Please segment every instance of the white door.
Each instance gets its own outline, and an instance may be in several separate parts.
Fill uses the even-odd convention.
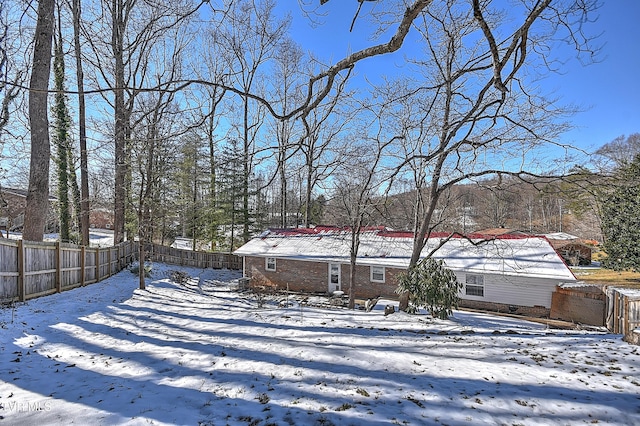
[[[329,276],[328,289],[329,293],[334,293],[332,292],[341,290],[341,268],[340,264],[330,263],[329,266]]]

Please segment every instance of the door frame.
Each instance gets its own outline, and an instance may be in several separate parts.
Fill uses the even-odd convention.
[[[328,281],[327,283],[328,287],[328,291],[331,295],[335,291],[341,291],[342,289],[341,280],[342,282],[341,275],[341,263],[328,263]],[[332,279],[332,267],[337,267],[337,274],[338,282],[333,284]]]

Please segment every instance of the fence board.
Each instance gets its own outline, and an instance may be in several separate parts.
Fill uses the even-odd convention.
[[[138,253],[138,243],[129,241],[107,248],[82,247],[70,244],[47,242],[43,243],[0,239],[0,303],[25,300],[71,289],[83,285],[94,283],[115,274],[137,259]],[[230,253],[195,252],[188,250],[182,250],[154,244],[150,248],[150,257],[152,261],[200,268],[231,269],[241,269],[243,259]]]
[[[110,250],[106,248],[100,248],[97,252],[98,256],[97,257],[98,265],[97,263],[98,278],[97,276],[98,281],[106,278],[109,276],[110,258],[109,260]]]
[[[56,287],[57,253],[55,244],[45,243],[30,242],[23,241],[24,261],[24,269],[23,274],[25,298],[29,298],[33,295],[41,295],[56,291]]]
[[[81,260],[82,248],[74,245],[62,244],[60,246],[60,255],[61,263],[59,268],[60,270],[61,289],[67,289],[74,288],[82,284],[81,267]]]
[[[8,241],[4,244],[0,245],[0,301],[5,300],[12,301],[17,300],[19,296],[18,283],[19,274],[18,271],[18,243],[13,241]]]

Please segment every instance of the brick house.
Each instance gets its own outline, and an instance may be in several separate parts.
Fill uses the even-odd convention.
[[[24,215],[26,207],[27,190],[2,187],[0,190],[0,221],[7,230],[21,230],[24,223]],[[47,215],[47,220],[46,231],[53,231],[57,229],[57,223],[58,219],[55,206],[57,202],[57,198],[49,195],[49,209]]]
[[[449,238],[448,234],[434,234],[429,239],[423,251],[424,255],[436,249],[433,257],[444,261],[463,285],[460,295],[463,306],[545,316],[550,312],[552,294],[559,284],[576,281],[575,277],[544,236],[508,235],[488,236],[476,234]],[[317,227],[309,229],[291,229],[269,230],[240,247],[235,254],[243,257],[243,273],[252,286],[268,286],[295,291],[331,293],[337,290],[348,292],[350,266],[349,255],[351,232],[347,228]],[[397,275],[408,268],[413,242],[412,233],[390,231],[384,228],[371,228],[361,233],[361,241],[356,264],[355,297],[363,299],[377,297],[396,298]]]
[[[590,265],[592,260],[592,248],[586,244],[578,237],[568,234],[559,232],[559,233],[546,234],[545,236],[560,256],[564,259],[566,263],[572,266],[581,266]]]
[[[93,208],[90,212],[90,216],[89,220],[90,224],[90,228],[105,229],[113,229],[114,217],[113,210],[106,208]]]

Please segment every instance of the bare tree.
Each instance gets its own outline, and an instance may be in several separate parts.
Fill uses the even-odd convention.
[[[397,170],[413,170],[418,183],[414,247],[409,267],[417,264],[430,234],[438,223],[437,213],[443,196],[455,185],[489,176],[531,176],[536,172],[526,168],[535,164],[532,156],[542,144],[555,144],[556,137],[564,128],[555,121],[564,111],[529,87],[530,82],[522,71],[528,64],[539,64],[531,53],[532,46],[539,46],[553,35],[535,28],[533,24],[547,20],[563,24],[561,10],[550,6],[551,0],[538,2],[529,8],[523,3],[521,22],[503,39],[497,39],[503,21],[489,9],[492,3],[475,0],[466,6],[454,1],[429,7],[420,14],[420,20],[415,22],[424,43],[424,57],[414,62],[422,71],[424,80],[409,93],[412,105],[418,105],[419,114],[414,123],[402,130],[411,144],[405,160],[401,161]],[[572,12],[587,13],[589,8],[586,4]],[[401,308],[406,308],[408,299],[406,293],[401,299]]]
[[[278,46],[274,58],[275,65],[274,80],[278,82],[274,90],[283,115],[287,112],[291,103],[295,103],[301,96],[300,88],[301,84],[301,64],[303,57],[302,49],[291,39],[285,38]],[[291,163],[291,159],[297,150],[298,144],[294,143],[295,133],[295,120],[289,119],[280,119],[275,122],[275,135],[278,143],[276,157],[279,185],[279,224],[283,229],[288,226],[287,218],[289,213],[288,204],[288,185],[289,175],[287,165]]]
[[[191,17],[204,2],[194,3],[190,0],[175,0],[160,3],[148,0],[133,2],[122,0],[113,0],[107,3],[94,5],[95,9],[91,11],[94,18],[88,16],[84,26],[85,39],[89,42],[92,53],[90,62],[97,74],[92,79],[114,111],[114,167],[115,171],[114,200],[114,242],[118,243],[124,240],[125,230],[127,200],[130,196],[130,167],[127,153],[132,130],[131,115],[135,106],[136,96],[143,91],[147,82],[147,71],[145,67],[149,52],[154,44],[162,40],[170,29],[177,27]],[[175,82],[171,81],[156,83],[157,90],[166,90]],[[104,44],[101,40],[109,40]],[[102,37],[95,36],[100,33]]]
[[[225,111],[224,101],[227,90],[222,86],[215,85],[213,86],[205,86],[203,90],[207,101],[200,111],[204,111],[201,116],[205,123],[205,137],[208,146],[209,186],[207,217],[207,236],[211,241],[212,249],[217,246],[219,238],[218,225],[218,213],[220,206],[217,181],[218,159],[218,144],[224,135],[218,134],[220,121]],[[225,62],[223,58],[219,57],[219,53],[224,50],[216,43],[202,43],[210,48],[204,51],[204,64],[205,68],[202,72],[206,74],[206,78],[210,81],[216,81],[222,83],[228,78],[228,71],[225,67]]]
[[[300,142],[300,150],[303,157],[304,193],[303,204],[304,208],[303,219],[305,226],[309,227],[311,223],[313,205],[312,200],[314,192],[320,184],[330,176],[340,166],[339,153],[344,151],[345,147],[349,142],[344,139],[345,128],[355,114],[355,109],[350,113],[346,113],[347,107],[339,108],[340,103],[343,99],[344,87],[342,83],[333,97],[315,107],[303,120],[305,127],[305,131]]]
[[[390,177],[383,172],[383,160],[388,156],[387,149],[402,136],[385,138],[384,124],[378,119],[384,115],[380,113],[371,121],[363,120],[365,116],[372,116],[363,110],[361,114],[359,125],[354,127],[355,132],[351,136],[352,142],[341,155],[341,171],[335,174],[334,196],[343,215],[341,222],[348,224],[350,231],[350,264],[349,287],[349,308],[353,309],[355,305],[355,299],[357,276],[357,258],[360,245],[360,236],[366,226],[371,225],[370,221],[376,208],[376,203],[383,186]]]
[[[23,239],[33,241],[42,241],[49,207],[49,171],[50,149],[48,111],[48,88],[51,64],[54,21],[54,0],[41,0],[38,4],[37,22],[35,30],[35,41],[29,88],[29,119],[31,135],[31,153],[29,183],[26,205]]]
[[[634,133],[627,136],[622,135],[607,143],[601,147],[596,151],[596,155],[600,156],[607,160],[611,164],[602,166],[607,169],[618,168],[626,166],[632,162],[636,155],[640,154],[640,133]]]
[[[88,159],[86,123],[86,106],[84,88],[84,69],[82,57],[82,52],[80,40],[81,30],[80,26],[82,13],[80,0],[72,0],[73,42],[76,70],[76,74],[78,106],[78,130],[80,153],[80,237],[81,245],[89,246],[89,224],[90,215],[89,192]]]
[[[1,134],[9,122],[11,110],[11,105],[20,94],[20,87],[23,83],[26,73],[19,65],[15,63],[15,46],[13,46],[12,40],[16,35],[11,29],[17,25],[9,19],[10,14],[7,10],[7,5],[3,2],[0,6],[0,97],[0,137],[0,149],[2,146],[2,139]]]
[[[240,102],[241,118],[237,124],[238,135],[243,147],[243,168],[242,173],[244,182],[242,200],[242,236],[245,242],[249,240],[251,219],[250,207],[250,182],[253,172],[257,140],[260,129],[264,122],[264,107],[270,103],[264,101],[265,83],[260,74],[267,61],[272,59],[279,43],[288,28],[288,20],[277,20],[274,14],[275,3],[273,0],[247,1],[242,0],[225,18],[225,28],[220,31],[218,40],[228,48],[229,67],[231,71],[231,79],[237,86],[229,89],[239,96]],[[263,102],[256,102],[256,98],[260,98]]]
[[[148,255],[160,217],[156,210],[160,204],[161,183],[164,175],[170,172],[169,156],[176,151],[172,147],[182,135],[190,131],[191,127],[181,112],[179,106],[181,93],[175,91],[167,90],[139,94],[130,119],[131,129],[132,164],[137,165],[137,170],[132,175],[136,180],[137,195],[132,198],[137,201],[133,207],[137,214],[140,265],[139,274],[140,288],[144,288],[144,270],[142,266]],[[174,81],[179,79],[184,59],[186,29],[176,27],[168,31],[169,36],[151,45],[149,54],[145,56],[144,68],[149,70],[149,78],[158,84],[164,81]],[[197,173],[192,176],[194,182],[198,182]],[[193,238],[195,243],[197,237],[194,232]]]

